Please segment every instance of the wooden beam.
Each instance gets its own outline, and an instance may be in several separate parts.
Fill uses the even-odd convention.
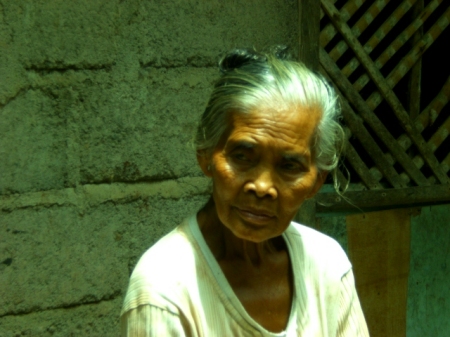
[[[298,0],[299,18],[299,60],[311,69],[317,71],[319,66],[318,56],[319,52],[320,17],[320,2],[316,0]]]
[[[388,209],[408,207],[416,207],[430,205],[450,203],[450,184],[438,185],[397,189],[374,190],[364,191],[348,191],[344,194],[344,198],[335,192],[316,194],[315,199],[317,203],[316,208],[316,215],[321,216],[339,214],[348,214]]]

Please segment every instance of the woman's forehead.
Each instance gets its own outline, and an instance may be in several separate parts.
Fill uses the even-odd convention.
[[[229,129],[235,132],[241,130],[264,129],[269,132],[273,129],[274,132],[286,131],[288,132],[301,133],[311,129],[313,133],[320,121],[321,115],[320,110],[315,107],[295,107],[295,108],[278,111],[271,109],[255,109],[246,113],[231,112],[229,120]]]
[[[224,142],[235,141],[244,141],[257,143],[267,141],[279,140],[279,145],[285,144],[286,146],[298,144],[310,144],[321,116],[318,109],[310,108],[297,108],[297,109],[278,111],[257,109],[248,113],[234,113],[230,116],[228,132],[224,136]]]

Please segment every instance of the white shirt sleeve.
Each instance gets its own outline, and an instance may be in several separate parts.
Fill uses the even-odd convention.
[[[340,295],[340,313],[339,317],[337,337],[368,337],[369,335],[368,329],[355,287],[353,271],[351,270],[345,274],[342,279],[342,285]]]
[[[120,324],[121,328],[121,337],[157,337],[161,336],[176,337],[185,337],[187,336],[184,331],[180,317],[176,314],[170,312],[155,306],[147,305],[141,305],[134,309],[129,310],[122,315]]]

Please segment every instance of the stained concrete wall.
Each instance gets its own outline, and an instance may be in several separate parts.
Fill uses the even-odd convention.
[[[193,152],[187,145],[218,73],[216,67],[218,56],[228,49],[238,46],[254,46],[258,48],[277,43],[289,44],[297,49],[297,2],[289,0],[207,0],[203,1],[97,0],[63,1],[0,0],[0,336],[117,336],[118,315],[129,275],[137,259],[145,249],[180,222],[182,218],[198,209],[206,199],[207,183],[197,167]]]

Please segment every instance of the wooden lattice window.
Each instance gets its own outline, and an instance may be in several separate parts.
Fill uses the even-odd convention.
[[[350,188],[347,194],[353,203],[362,208],[445,202],[450,202],[450,136],[450,75],[450,0],[406,0],[402,1],[376,0],[321,0],[320,43],[319,49],[320,70],[334,85],[341,97],[345,128],[348,136],[345,165],[350,172]],[[328,206],[323,210],[328,212],[346,208],[348,204],[334,193],[320,193],[317,198],[320,213],[320,203]],[[338,174],[342,185],[347,184],[347,176],[342,168]]]

